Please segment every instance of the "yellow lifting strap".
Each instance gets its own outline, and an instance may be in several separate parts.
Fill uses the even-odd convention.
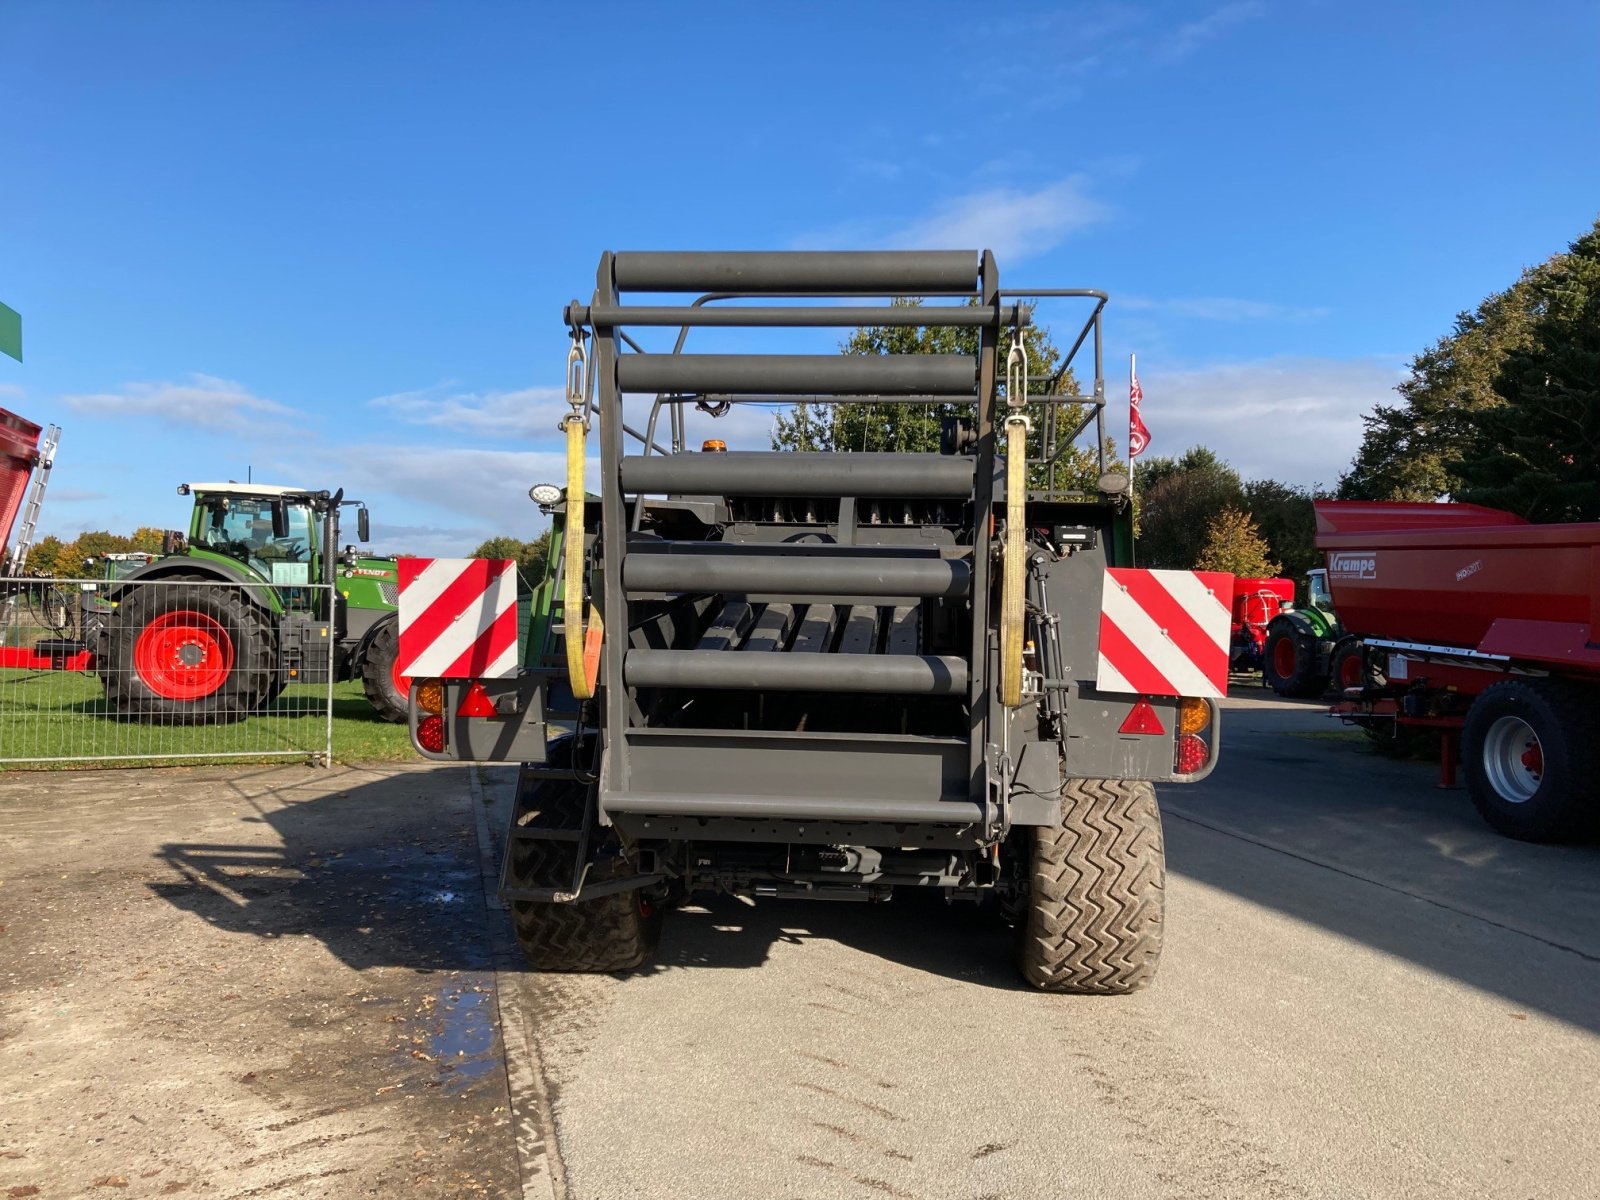
[[[1027,435],[1031,424],[1024,410],[1027,397],[1027,357],[1019,329],[1007,358],[1007,401],[1009,410],[1004,422],[1006,462],[1006,528],[1002,560],[1002,589],[1000,615],[1000,654],[999,703],[1006,708],[1017,708],[1022,704],[1023,644],[1025,613],[1024,589],[1026,562]]]
[[[565,497],[563,617],[569,683],[576,700],[592,699],[596,690],[603,637],[602,613],[590,606],[587,624],[584,619],[586,515],[585,462],[588,402],[585,393],[587,380],[586,363],[581,335],[575,330],[567,367],[567,399],[573,411],[561,422],[566,435],[567,476]]]
[[[575,699],[588,700],[595,694],[603,632],[602,615],[591,606],[587,626],[584,620],[585,548],[585,423],[579,415],[574,414],[565,419],[567,450],[567,471],[563,612],[568,676]]]

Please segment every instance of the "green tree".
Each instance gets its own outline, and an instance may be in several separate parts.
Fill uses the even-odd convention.
[[[1237,471],[1206,447],[1196,445],[1174,460],[1154,460],[1158,468],[1145,476],[1143,490],[1137,493],[1139,517],[1138,558],[1141,566],[1164,569],[1193,569],[1205,542],[1203,533],[1212,517],[1225,507],[1242,508],[1245,504],[1243,483]]]
[[[543,576],[549,552],[551,533],[548,529],[531,541],[525,541],[509,536],[492,537],[479,545],[469,556],[473,558],[510,559],[517,562],[519,579],[523,588],[531,588]]]
[[[1322,564],[1322,554],[1315,546],[1316,522],[1313,501],[1328,497],[1324,490],[1303,488],[1268,479],[1245,482],[1243,490],[1244,506],[1268,545],[1270,557],[1281,563],[1280,571],[1297,581],[1308,571]]]
[[[1261,535],[1249,513],[1226,505],[1213,516],[1207,526],[1206,541],[1195,562],[1195,569],[1224,572],[1247,578],[1274,577],[1280,571],[1280,564],[1270,559],[1267,542]]]
[[[1600,520],[1600,220],[1593,228],[1545,266],[1540,282],[1541,301],[1526,339],[1507,352],[1493,386],[1501,404],[1478,411],[1460,462],[1453,465],[1460,482],[1458,498],[1512,511],[1538,522]]]
[[[927,453],[939,450],[942,423],[946,417],[970,416],[970,406],[951,404],[909,404],[877,403],[832,405],[802,402],[778,416],[771,442],[773,449],[804,451],[881,451]],[[854,355],[915,354],[978,355],[979,329],[941,326],[879,326],[857,328],[840,347],[842,353]],[[1079,387],[1071,369],[1061,369],[1061,355],[1046,327],[1029,324],[1022,333],[1031,377],[1050,377],[1037,395],[1075,395]],[[1099,459],[1092,444],[1063,447],[1054,472],[1056,490],[1092,490],[1098,485]],[[1056,416],[1058,446],[1083,416],[1084,405],[1060,406]],[[1029,405],[1033,428],[1029,454],[1042,459],[1045,405]],[[1050,471],[1038,465],[1030,473],[1030,487],[1047,487]],[[1115,441],[1106,438],[1107,470],[1124,469],[1116,460]],[[895,307],[921,307],[923,299],[894,298]],[[1005,349],[1001,348],[1001,390],[1003,396]]]
[[[129,538],[132,550],[152,554],[159,554],[162,550],[165,531],[159,528],[146,526],[136,528]]]
[[[27,573],[33,573],[54,575],[62,573],[61,566],[64,560],[62,556],[66,547],[59,537],[52,535],[47,535],[32,546],[26,558],[24,568]]]
[[[1409,377],[1396,388],[1403,403],[1378,406],[1364,418],[1364,439],[1350,470],[1340,479],[1339,496],[1350,499],[1430,501],[1457,492],[1461,484],[1459,461],[1482,443],[1477,431],[1482,416],[1506,404],[1498,384],[1509,356],[1532,350],[1537,326],[1564,271],[1565,254],[1557,254],[1544,263],[1526,270],[1508,289],[1485,298],[1474,311],[1460,313],[1451,332],[1412,360]]]

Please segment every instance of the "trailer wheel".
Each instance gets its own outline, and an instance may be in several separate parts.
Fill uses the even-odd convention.
[[[398,641],[397,622],[389,620],[374,634],[362,666],[363,689],[367,698],[381,719],[395,723],[406,723],[407,718],[411,678],[397,674],[398,656]]]
[[[539,971],[602,973],[625,971],[639,966],[653,954],[660,932],[663,910],[656,896],[643,890],[632,890],[569,903],[514,900],[510,905],[516,938],[530,966]],[[591,785],[572,779],[531,779],[525,773],[519,780],[511,830],[533,827],[569,831],[580,830],[586,805],[591,802]],[[509,880],[514,886],[568,889],[573,881],[577,844],[574,840],[518,838],[511,842]],[[615,854],[596,854],[588,879],[598,882],[623,863]],[[572,738],[551,744],[548,765],[561,766],[572,762]]]
[[[1161,823],[1153,785],[1146,781],[1070,779],[1063,788],[1061,826],[1019,829],[1023,883],[1026,889],[1025,917],[1019,924],[1019,968],[1029,983],[1044,991],[1083,994],[1124,994],[1140,989],[1153,979],[1160,956],[1164,906],[1164,855]]]
[[[1600,709],[1588,690],[1557,682],[1510,680],[1486,688],[1468,711],[1462,734],[1462,767],[1471,800],[1487,823],[1502,835],[1527,841],[1546,842],[1573,840],[1593,830],[1600,815],[1594,789],[1600,758],[1592,732],[1600,721]]]
[[[149,723],[201,724],[237,721],[260,707],[269,693],[275,665],[276,639],[269,618],[238,590],[225,587],[182,587],[182,578],[136,588],[119,604],[117,625],[100,639],[108,647],[106,664],[96,663],[110,706],[117,714]]]
[[[1268,685],[1280,695],[1293,698],[1318,697],[1327,690],[1328,676],[1318,670],[1317,641],[1311,633],[1290,621],[1279,621],[1269,627],[1263,653],[1263,675]]]

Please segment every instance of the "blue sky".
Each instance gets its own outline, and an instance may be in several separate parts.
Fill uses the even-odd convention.
[[[183,523],[178,481],[222,477],[345,487],[373,505],[378,546],[424,553],[462,552],[492,532],[530,536],[540,524],[525,487],[558,474],[563,302],[588,293],[603,249],[992,247],[1006,284],[1107,289],[1108,387],[1124,396],[1127,352],[1138,352],[1154,454],[1209,443],[1248,475],[1333,483],[1360,441],[1360,414],[1388,394],[1410,356],[1447,331],[1454,315],[1577,237],[1600,213],[1600,6],[1588,3],[1293,3],[642,5],[199,3],[81,4],[9,0],[0,10],[0,298],[23,314],[27,362],[0,358],[0,405],[66,429],[42,527],[58,534]],[[732,444],[761,445],[766,416],[753,412],[729,425]]]

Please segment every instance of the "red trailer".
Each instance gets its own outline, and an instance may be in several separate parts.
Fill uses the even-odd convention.
[[[1512,514],[1470,505],[1317,501],[1318,547],[1325,552],[1334,605],[1345,628],[1362,640],[1365,671],[1361,686],[1347,689],[1336,713],[1373,730],[1441,732],[1441,774],[1450,779],[1457,756],[1473,803],[1492,826],[1507,836],[1539,841],[1562,840],[1586,833],[1600,815],[1600,593],[1600,523],[1531,525]]]
[[[0,407],[0,566],[6,563],[8,556],[4,549],[9,543],[12,529],[38,456],[38,450],[42,427]]]

